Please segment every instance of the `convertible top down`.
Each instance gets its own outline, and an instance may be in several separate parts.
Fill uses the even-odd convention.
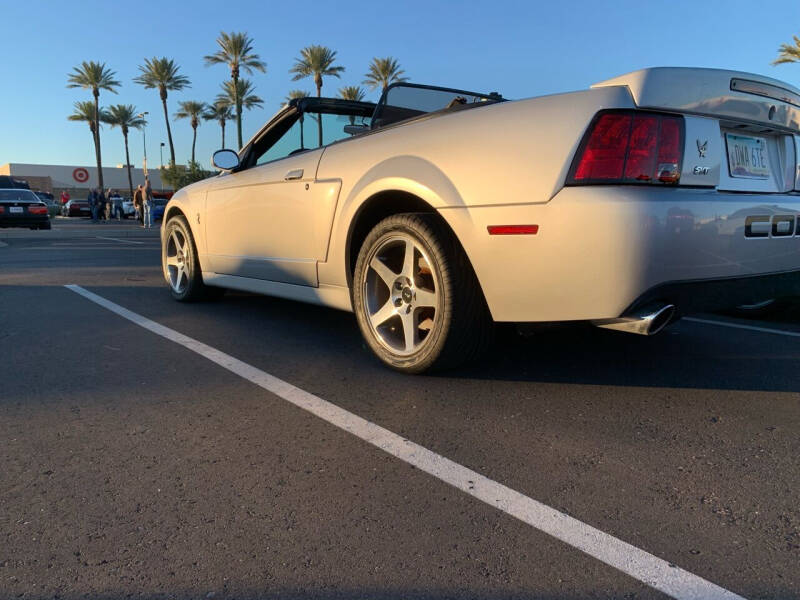
[[[216,295],[226,288],[269,294],[353,311],[369,348],[388,366],[408,373],[450,367],[479,356],[492,340],[492,322],[589,321],[601,327],[651,335],[686,314],[800,294],[800,91],[786,83],[754,74],[710,69],[654,67],[598,83],[588,90],[509,102],[496,93],[479,93],[403,83],[388,86],[377,104],[322,98],[295,99],[277,113],[238,153],[222,149],[213,156],[220,175],[179,190],[166,207],[162,236],[163,272],[173,296],[181,302]]]

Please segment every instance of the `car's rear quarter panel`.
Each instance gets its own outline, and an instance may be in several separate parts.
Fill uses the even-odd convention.
[[[401,126],[329,147],[322,157],[318,178],[343,178],[327,263],[319,266],[320,282],[347,286],[345,251],[348,227],[362,203],[378,191],[395,188],[415,194],[437,209],[458,237],[472,263],[494,319],[513,322],[600,319],[619,316],[646,290],[666,282],[728,278],[795,270],[800,266],[800,238],[753,240],[744,237],[744,217],[763,213],[765,204],[784,214],[798,214],[798,196],[722,193],[712,188],[696,189],[643,186],[601,186],[563,187],[572,159],[591,118],[603,108],[631,108],[635,106],[626,87],[604,87],[588,91],[490,106]],[[488,236],[486,226],[503,224],[539,224],[537,236]]]
[[[477,254],[484,251],[484,240],[474,236],[470,222],[471,207],[485,206],[506,207],[513,205],[548,202],[562,185],[575,150],[588,124],[598,109],[632,107],[631,97],[625,88],[618,87],[550,96],[471,109],[390,128],[333,145],[325,150],[318,168],[317,179],[341,178],[342,186],[337,207],[327,262],[319,266],[320,284],[348,285],[345,257],[350,224],[363,203],[378,192],[386,190],[406,191],[420,197],[436,209],[459,209],[464,212],[454,221],[464,231],[456,231],[485,289],[484,261]]]

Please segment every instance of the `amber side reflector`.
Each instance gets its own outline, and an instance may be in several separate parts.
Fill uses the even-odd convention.
[[[539,226],[534,224],[535,225],[493,225],[487,226],[488,233],[491,235],[534,235],[538,233]]]

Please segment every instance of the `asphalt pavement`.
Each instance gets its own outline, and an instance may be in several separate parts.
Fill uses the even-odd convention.
[[[693,597],[800,598],[800,326],[790,323],[755,323],[714,315],[683,321],[651,339],[581,326],[542,330],[524,338],[505,330],[484,362],[437,376],[405,376],[386,370],[366,351],[352,314],[271,298],[232,293],[213,303],[181,304],[172,301],[160,273],[158,230],[144,231],[131,222],[101,224],[57,220],[53,231],[0,232],[0,552],[0,598],[393,598],[666,598],[636,565],[640,557],[655,557],[679,573],[710,583]],[[475,473],[487,494],[502,489],[565,517],[547,534],[536,515],[519,517],[505,502],[493,502],[447,479],[459,467]],[[410,458],[353,428],[335,426],[326,413],[349,415],[417,447]],[[610,539],[624,542],[630,569],[610,567]],[[312,395],[323,404],[321,418],[291,400]],[[588,530],[595,544],[579,549],[567,533]],[[121,309],[116,313],[67,287],[71,283]],[[440,467],[421,469],[419,455],[442,460]]]

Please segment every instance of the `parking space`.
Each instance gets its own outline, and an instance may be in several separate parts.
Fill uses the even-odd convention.
[[[800,513],[797,502],[800,413],[798,337],[688,320],[651,339],[581,327],[543,331],[525,339],[504,331],[494,353],[483,363],[439,376],[407,377],[383,369],[364,349],[352,315],[268,298],[233,293],[218,303],[179,305],[171,300],[160,279],[158,238],[101,233],[92,236],[7,238],[0,252],[0,347],[9,360],[0,363],[0,437],[4,440],[1,497],[4,543],[0,543],[0,596],[61,597],[254,597],[546,597],[656,597],[653,586],[604,564],[601,551],[582,552],[564,536],[558,539],[463,490],[291,404],[277,388],[272,391],[63,287],[69,283],[219,351],[476,473],[632,546],[631,557],[656,556],[690,578],[675,597],[797,597],[800,593]],[[772,323],[754,326],[795,333],[797,328]],[[693,588],[693,577],[721,586]],[[703,320],[754,325],[714,316]]]

